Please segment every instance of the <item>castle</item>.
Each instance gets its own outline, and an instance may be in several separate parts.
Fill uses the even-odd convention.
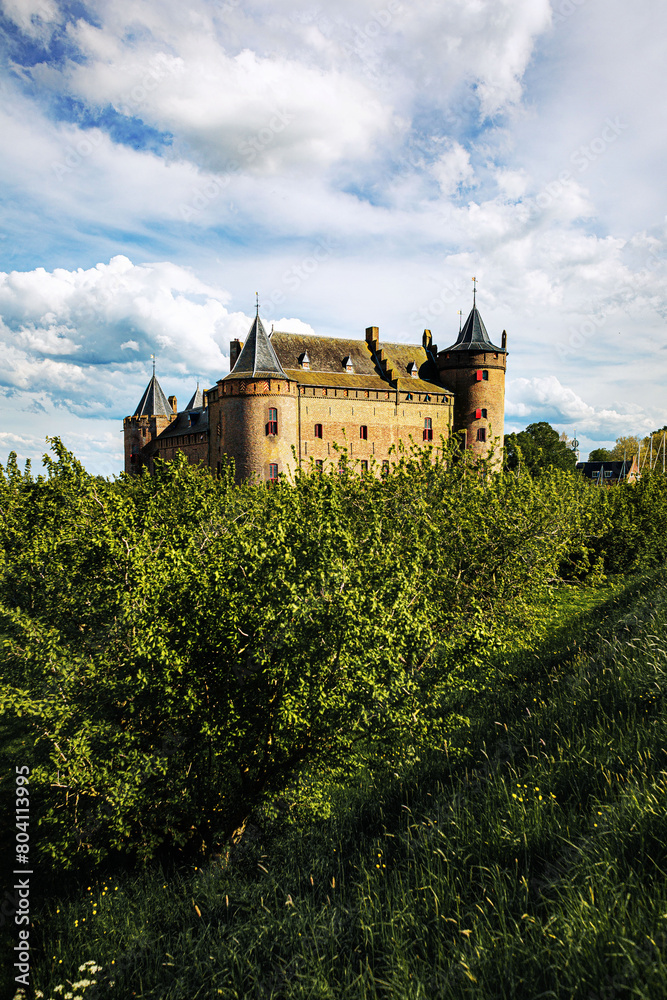
[[[258,310],[244,344],[236,339],[230,343],[230,373],[205,392],[197,388],[184,410],[178,412],[176,396],[165,396],[154,373],[133,415],[124,419],[125,472],[135,473],[145,466],[152,472],[155,458],[173,459],[179,450],[193,463],[202,463],[219,472],[225,455],[234,459],[237,482],[253,478],[270,482],[298,466],[324,468],[339,461],[335,445],[343,446],[359,471],[388,469],[399,443],[427,445],[460,433],[462,445],[479,458],[489,456],[495,442],[494,462],[502,455],[507,334],[503,331],[500,348],[491,342],[474,300],[472,309],[454,344],[440,352],[426,329],[420,344],[381,343],[377,326],[366,329],[365,341],[279,332],[266,333]]]

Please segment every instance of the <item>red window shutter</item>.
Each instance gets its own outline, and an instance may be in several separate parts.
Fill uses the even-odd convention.
[[[480,382],[483,378],[483,374],[482,370],[477,370],[476,373],[476,380]]]
[[[481,408],[477,408],[475,412],[475,418],[480,420],[482,416],[482,412]]]

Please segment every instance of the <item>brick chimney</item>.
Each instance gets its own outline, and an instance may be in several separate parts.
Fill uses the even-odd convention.
[[[230,342],[230,372],[232,371],[237,361],[243,347],[243,342],[236,338]]]

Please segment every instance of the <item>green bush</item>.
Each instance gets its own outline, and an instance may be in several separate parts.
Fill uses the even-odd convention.
[[[402,455],[387,477],[358,476],[342,455],[340,471],[328,475],[300,474],[269,489],[256,483],[235,487],[229,468],[218,478],[181,460],[160,465],[155,476],[120,477],[115,483],[93,478],[56,439],[43,477],[20,472],[12,459],[0,478],[0,561],[1,704],[7,728],[29,742],[43,846],[63,866],[116,849],[147,859],[164,847],[207,852],[236,831],[267,792],[281,791],[302,769],[346,767],[381,746],[400,746],[415,755],[448,730],[443,706],[467,665],[486,662],[513,628],[525,627],[529,598],[573,559],[585,577],[579,553],[602,531],[599,495],[578,477],[553,469],[540,477],[496,475],[427,452]]]

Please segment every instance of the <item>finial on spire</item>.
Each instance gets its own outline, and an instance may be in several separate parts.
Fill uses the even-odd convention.
[[[462,325],[462,310],[458,310],[459,320],[459,334],[461,333]]]
[[[152,363],[152,372],[154,378],[155,376],[155,355],[153,354],[151,355]]]
[[[475,276],[472,277],[473,285],[473,308],[477,307],[476,306],[476,286],[477,280]]]
[[[258,292],[256,292],[256,315],[259,316],[259,299]]]

